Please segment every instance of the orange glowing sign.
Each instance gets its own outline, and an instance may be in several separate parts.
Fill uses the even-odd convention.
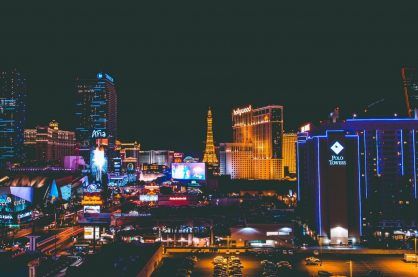
[[[102,205],[103,203],[103,202],[100,196],[94,195],[84,195],[81,204],[84,205]]]

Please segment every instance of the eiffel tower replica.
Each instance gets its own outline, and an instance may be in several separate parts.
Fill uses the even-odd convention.
[[[217,172],[219,167],[218,160],[216,155],[215,150],[213,135],[213,130],[212,123],[213,125],[212,113],[210,107],[209,108],[207,118],[207,128],[206,147],[204,153],[203,162],[207,164],[209,172],[210,170],[215,176]]]

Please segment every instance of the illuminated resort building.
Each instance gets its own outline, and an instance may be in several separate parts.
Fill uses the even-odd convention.
[[[382,232],[390,234],[396,231],[416,228],[417,217],[417,148],[416,141],[418,126],[418,120],[411,118],[392,118],[362,119],[358,118],[334,123],[324,123],[316,127],[304,128],[304,132],[298,133],[297,151],[298,201],[310,225],[322,239],[324,243],[339,244],[355,243],[363,236],[381,236]]]
[[[140,145],[138,142],[122,142],[117,139],[115,149],[118,154],[113,160],[113,166],[112,171],[118,175],[121,173],[135,173],[139,165]]]
[[[25,141],[24,142],[26,156],[27,160],[32,160],[50,163],[63,164],[65,156],[71,156],[75,154],[75,145],[76,147],[75,133],[71,131],[60,130],[58,122],[52,120],[48,126],[38,126],[34,129],[25,129],[24,134]]]
[[[76,137],[81,149],[89,149],[89,147],[94,146],[95,139],[102,138],[107,138],[109,141],[109,147],[113,150],[117,134],[117,95],[114,83],[114,79],[109,74],[99,72],[94,79],[76,79],[76,109],[75,114],[78,125],[76,128]]]
[[[126,142],[116,141],[116,145],[115,150],[118,151],[123,162],[133,162],[138,163],[139,159],[140,148],[140,144],[137,142]]]
[[[221,174],[228,174],[234,179],[253,179],[278,180],[283,179],[284,175],[283,166],[283,151],[282,147],[283,133],[283,106],[272,105],[254,109],[251,105],[243,108],[234,109],[232,113],[233,133],[233,143],[227,143],[221,144],[220,151],[220,170]]]
[[[10,71],[0,71],[0,168],[5,166],[8,161],[20,161],[23,157],[24,133],[24,127],[26,120],[26,92],[27,94],[26,80],[21,73],[14,69]]]
[[[284,175],[287,176],[291,177],[296,176],[296,148],[297,134],[295,133],[284,133],[283,136],[283,159]]]
[[[171,167],[171,163],[173,162],[174,158],[174,151],[166,150],[148,150],[146,151],[139,151],[139,163],[142,164],[151,164],[164,165],[168,167]]]
[[[232,179],[253,179],[252,161],[253,153],[253,149],[252,144],[248,143],[220,143],[220,175],[230,175]]]

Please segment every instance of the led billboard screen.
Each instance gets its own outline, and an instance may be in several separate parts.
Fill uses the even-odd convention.
[[[62,199],[66,200],[67,202],[71,197],[71,195],[72,185],[70,184],[66,185],[65,185],[60,188],[61,192]]]
[[[83,206],[83,211],[85,214],[88,213],[100,213],[100,206],[92,205],[85,205],[87,206]]]
[[[158,195],[140,195],[139,197],[140,201],[145,202],[154,202],[158,201]]]
[[[172,163],[172,177],[173,179],[186,180],[205,180],[205,164],[203,163]]]

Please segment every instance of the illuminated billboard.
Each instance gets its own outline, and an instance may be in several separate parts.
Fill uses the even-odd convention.
[[[98,240],[100,238],[99,233],[99,228],[92,227],[88,226],[87,226],[85,227],[84,228],[84,239],[94,239],[94,236],[95,234],[95,239]],[[96,233],[93,235],[93,232]]]
[[[158,201],[158,195],[140,195],[139,198],[140,201],[145,202],[154,202]]]
[[[100,206],[96,205],[85,205],[87,206],[83,206],[83,212],[88,214],[93,214],[91,213],[95,214],[100,213]]]
[[[70,184],[66,185],[65,185],[60,188],[61,192],[62,199],[66,200],[66,201],[70,200],[71,196],[72,185]]]
[[[172,163],[172,177],[173,179],[186,180],[205,180],[205,163]]]
[[[84,205],[103,205],[103,201],[100,195],[96,195],[92,194],[93,195],[84,195],[81,204]]]
[[[108,163],[104,147],[103,146],[99,146],[91,151],[90,158],[90,164],[91,172],[88,184],[83,184],[83,188],[84,192],[101,192],[103,185],[107,183],[107,179]]]
[[[106,173],[107,173],[107,158],[105,154],[105,151],[103,147],[96,147],[96,149],[92,150],[91,155],[91,160],[90,162],[92,174],[95,178],[96,181],[101,181],[102,179],[102,175]]]

